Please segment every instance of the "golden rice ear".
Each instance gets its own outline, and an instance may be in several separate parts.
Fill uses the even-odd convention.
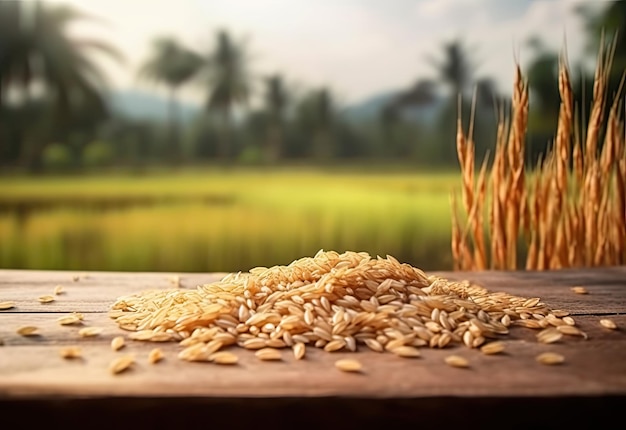
[[[471,125],[469,135],[465,135],[461,127],[460,114],[457,123],[457,154],[461,169],[463,217],[454,210],[452,242],[455,269],[474,270],[485,267],[503,270],[518,269],[518,251],[523,243],[527,270],[542,270],[569,267],[619,265],[626,263],[626,147],[624,129],[623,88],[626,71],[607,114],[605,110],[609,72],[616,47],[616,38],[606,48],[602,40],[598,56],[591,109],[584,135],[578,108],[574,107],[572,86],[565,51],[559,57],[558,86],[561,101],[553,148],[544,154],[543,161],[534,166],[525,166],[524,161],[529,102],[528,84],[516,63],[510,116],[499,113],[493,161],[484,179],[474,177],[474,150]],[[489,256],[483,243],[485,237],[491,241]],[[482,222],[485,210],[488,216],[487,223]],[[465,226],[460,224],[459,219],[467,219]]]

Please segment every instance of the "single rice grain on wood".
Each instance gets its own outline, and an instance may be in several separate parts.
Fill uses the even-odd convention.
[[[103,329],[99,327],[84,327],[79,330],[78,334],[82,337],[92,337],[99,336],[103,331]]]
[[[151,364],[155,364],[163,359],[164,357],[163,351],[159,348],[154,348],[149,352],[148,357],[148,362]]]
[[[112,350],[117,351],[121,349],[125,345],[125,341],[123,336],[117,336],[113,338],[111,342],[111,346]]]
[[[444,359],[445,363],[449,365],[449,366],[461,368],[468,368],[469,364],[468,360],[463,357],[456,355],[452,355],[448,356]]]
[[[12,301],[4,301],[0,302],[0,310],[6,310],[11,309],[15,307],[15,303]]]
[[[352,359],[340,359],[335,362],[335,367],[340,370],[344,372],[353,372],[357,373],[362,371],[363,367],[359,361]]]
[[[57,322],[61,325],[71,325],[78,324],[82,322],[83,318],[82,314],[71,314],[63,316],[62,316],[57,319]]]
[[[482,346],[481,347],[480,349],[483,354],[489,355],[498,354],[504,351],[505,347],[503,342],[497,341],[493,341],[495,342],[490,342]]]
[[[55,301],[55,297],[51,295],[43,295],[45,296],[40,296],[38,299],[39,302],[43,304],[50,303],[54,301]]]
[[[600,324],[604,327],[608,329],[614,330],[617,329],[617,325],[616,324],[613,320],[604,318],[606,319],[600,319]]]
[[[70,359],[81,358],[82,356],[82,349],[76,346],[68,346],[70,347],[65,347],[60,350],[60,356],[66,359]]]
[[[540,354],[536,357],[536,361],[542,364],[549,365],[555,365],[564,363],[565,359],[563,355],[557,353],[551,352],[545,352]]]
[[[118,374],[125,371],[131,367],[135,363],[135,359],[134,355],[129,354],[125,355],[116,358],[110,362],[109,367],[110,372],[114,374]]]
[[[18,327],[17,333],[22,336],[33,336],[38,334],[38,327],[34,326],[23,326],[19,328]]]

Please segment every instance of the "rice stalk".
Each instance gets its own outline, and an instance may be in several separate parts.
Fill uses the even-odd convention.
[[[624,124],[623,95],[624,78],[608,106],[607,84],[616,45],[615,40],[605,48],[600,49],[594,79],[592,99],[588,123],[583,131],[580,122],[580,109],[575,106],[570,75],[565,54],[560,56],[558,67],[558,87],[561,102],[553,144],[535,166],[525,165],[524,159],[529,100],[528,84],[523,77],[520,66],[516,64],[510,115],[500,107],[493,160],[487,172],[485,159],[476,179],[474,169],[474,144],[472,135],[463,133],[460,118],[457,123],[457,151],[461,172],[463,214],[459,214],[456,197],[452,199],[453,219],[452,245],[455,270],[516,270],[524,257],[526,270],[548,270],[572,267],[593,267],[626,264],[626,133]],[[525,243],[525,255],[518,256],[518,246]],[[488,253],[484,241],[491,241]]]

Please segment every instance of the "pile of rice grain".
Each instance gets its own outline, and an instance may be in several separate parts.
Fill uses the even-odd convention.
[[[304,356],[305,345],[318,347],[330,352],[344,350],[355,351],[361,345],[378,352],[388,351],[406,357],[418,356],[418,347],[442,348],[454,344],[463,344],[471,348],[480,347],[489,339],[508,334],[510,324],[539,329],[567,325],[563,318],[568,313],[550,309],[537,298],[524,298],[501,292],[492,292],[469,282],[453,282],[427,275],[419,269],[399,262],[391,256],[373,258],[365,252],[338,252],[320,250],[315,256],[298,259],[287,266],[257,267],[246,273],[230,274],[218,282],[200,286],[192,290],[159,290],[118,298],[109,314],[122,329],[132,331],[130,339],[150,341],[178,341],[184,348],[178,357],[191,361],[210,361],[212,354],[229,345],[237,345],[247,349],[292,348],[298,359]]]

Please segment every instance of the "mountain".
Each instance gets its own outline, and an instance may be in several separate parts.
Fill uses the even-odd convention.
[[[109,101],[114,112],[134,119],[147,120],[152,120],[162,122],[167,121],[168,100],[155,94],[147,93],[135,90],[120,90],[109,93]],[[177,101],[179,119],[182,123],[186,123],[194,119],[201,110],[201,107],[193,104]]]
[[[343,111],[344,116],[350,120],[360,121],[361,120],[370,120],[378,118],[383,108],[395,97],[399,94],[399,91],[389,91],[374,95],[360,102],[347,106]]]

